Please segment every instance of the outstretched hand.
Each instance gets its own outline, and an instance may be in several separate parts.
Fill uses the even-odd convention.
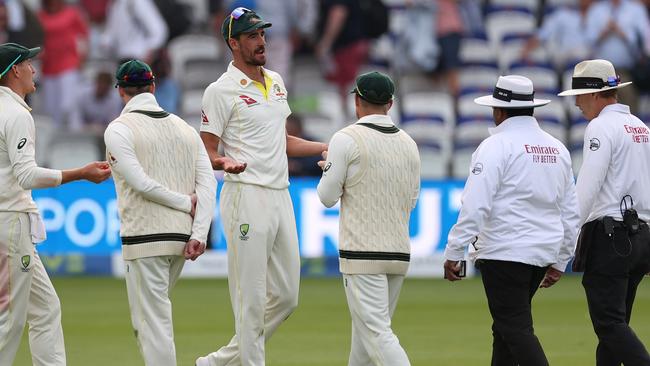
[[[244,163],[238,162],[232,159],[227,157],[223,157],[222,159],[221,157],[221,164],[224,172],[232,174],[238,174],[244,171],[245,171],[246,167],[247,167],[247,163]]]
[[[97,161],[85,165],[82,169],[82,178],[95,183],[100,183],[110,177],[111,173],[110,165],[105,161]]]

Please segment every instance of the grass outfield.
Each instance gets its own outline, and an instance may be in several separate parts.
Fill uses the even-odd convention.
[[[412,365],[488,365],[491,353],[490,319],[480,279],[465,280],[454,284],[441,280],[408,279],[405,283],[394,319],[394,329],[410,358]],[[68,362],[70,366],[118,366],[143,365],[131,329],[124,280],[109,278],[55,278],[54,283],[62,302]],[[349,348],[350,319],[341,283],[338,279],[304,279],[301,284],[300,304],[297,310],[267,344],[267,364],[273,366],[321,366],[346,365]],[[540,290],[534,301],[534,309],[536,332],[545,349],[551,365],[562,366],[593,365],[596,338],[592,331],[579,276],[566,276],[553,288]],[[234,331],[226,280],[189,280],[181,279],[173,292],[174,317],[178,366],[193,366],[197,356],[206,354],[227,343]],[[650,279],[646,278],[639,288],[632,325],[645,344],[650,346]],[[15,366],[31,365],[25,331]]]

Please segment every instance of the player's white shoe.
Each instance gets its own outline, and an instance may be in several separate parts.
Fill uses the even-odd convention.
[[[195,366],[210,366],[210,364],[207,357],[198,357],[195,362]]]

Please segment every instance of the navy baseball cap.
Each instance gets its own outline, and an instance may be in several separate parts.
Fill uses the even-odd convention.
[[[118,67],[116,74],[117,86],[123,87],[136,86],[143,86],[151,84],[156,80],[149,65],[142,61],[138,60],[131,60],[125,62]]]
[[[370,103],[380,105],[388,104],[393,98],[395,87],[393,82],[390,77],[382,73],[374,71],[360,75],[356,78],[355,87],[351,92],[357,94],[362,99]]]
[[[243,7],[237,7],[224,20],[221,27],[222,36],[227,43],[229,38],[235,37],[243,33],[253,32],[258,29],[271,27],[272,24],[264,21],[258,14],[251,10]]]
[[[17,64],[26,60],[34,57],[41,51],[40,47],[31,48],[31,49],[16,43],[6,43],[1,45],[0,46],[0,78],[6,74],[13,65]]]

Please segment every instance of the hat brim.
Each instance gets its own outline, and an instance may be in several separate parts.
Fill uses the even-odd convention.
[[[41,47],[30,48],[29,50],[26,57],[23,59],[29,59],[33,58],[38,55],[41,51]]]
[[[268,28],[272,26],[272,23],[267,22],[263,21],[259,21],[261,22],[256,23],[253,25],[233,35],[233,36],[237,36],[238,35],[252,32],[256,30],[264,28]]]
[[[562,92],[557,95],[560,96],[572,96],[586,94],[601,92],[608,90],[618,89],[624,87],[628,86],[633,83],[631,82],[625,82],[613,87],[605,87],[601,89],[570,89]]]
[[[513,109],[519,109],[537,107],[543,106],[551,102],[550,100],[542,99],[533,99],[533,101],[524,101],[514,100],[510,102],[503,101],[495,98],[491,95],[487,95],[474,99],[474,103],[484,106],[500,108]]]

